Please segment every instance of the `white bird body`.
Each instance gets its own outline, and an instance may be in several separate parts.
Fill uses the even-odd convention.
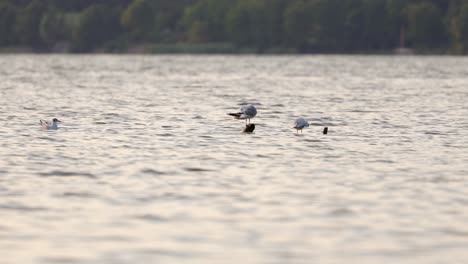
[[[250,124],[250,119],[255,117],[257,113],[257,112],[256,108],[252,105],[243,105],[242,107],[241,105],[239,112],[235,113],[229,113],[227,114],[233,116],[237,119],[245,119],[246,121],[246,123],[248,119]]]
[[[62,122],[56,118],[55,118],[50,122],[42,120],[40,120],[40,124],[43,129],[50,130],[57,130],[58,128],[58,123]]]
[[[298,131],[297,132],[300,130],[302,134],[302,129],[308,127],[309,127],[309,123],[303,118],[299,118],[295,120],[294,128]]]

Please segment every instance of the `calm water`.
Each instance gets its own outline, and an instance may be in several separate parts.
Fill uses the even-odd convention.
[[[239,56],[4,56],[0,57],[0,209],[0,254],[2,263],[316,263],[464,263],[468,256],[468,58],[445,57],[325,56]],[[241,134],[244,123],[225,115],[245,103],[255,104],[259,113],[253,121],[257,126],[254,134]],[[58,131],[39,130],[38,120],[54,118],[64,121]],[[312,125],[300,136],[292,129],[294,118],[304,116]],[[320,134],[324,126],[329,126],[329,135]]]

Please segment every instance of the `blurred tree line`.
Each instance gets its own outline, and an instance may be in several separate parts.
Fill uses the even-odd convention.
[[[0,48],[25,47],[41,52],[55,51],[84,52],[102,51],[107,52],[124,52],[136,46],[185,44],[192,45],[226,44],[235,51],[246,50],[253,52],[334,53],[383,52],[403,47],[425,52],[464,54],[468,52],[468,0],[0,0]]]

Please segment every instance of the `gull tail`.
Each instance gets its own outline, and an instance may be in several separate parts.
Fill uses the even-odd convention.
[[[241,113],[228,113],[228,115],[233,116],[237,118],[240,118],[241,117]]]

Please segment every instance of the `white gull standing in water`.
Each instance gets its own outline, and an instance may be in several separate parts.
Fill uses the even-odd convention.
[[[58,128],[58,123],[62,122],[56,118],[54,118],[51,123],[43,120],[41,118],[40,123],[40,124],[43,129],[52,130],[57,130]]]
[[[233,116],[237,119],[245,119],[247,125],[247,119],[249,124],[250,124],[250,119],[255,117],[257,113],[257,112],[256,108],[252,105],[243,105],[242,107],[241,105],[239,112],[235,113],[229,113],[227,114]]]
[[[306,127],[309,127],[309,123],[303,118],[299,118],[295,120],[294,128],[297,130],[297,134],[300,129],[301,133],[302,135],[302,129]]]

